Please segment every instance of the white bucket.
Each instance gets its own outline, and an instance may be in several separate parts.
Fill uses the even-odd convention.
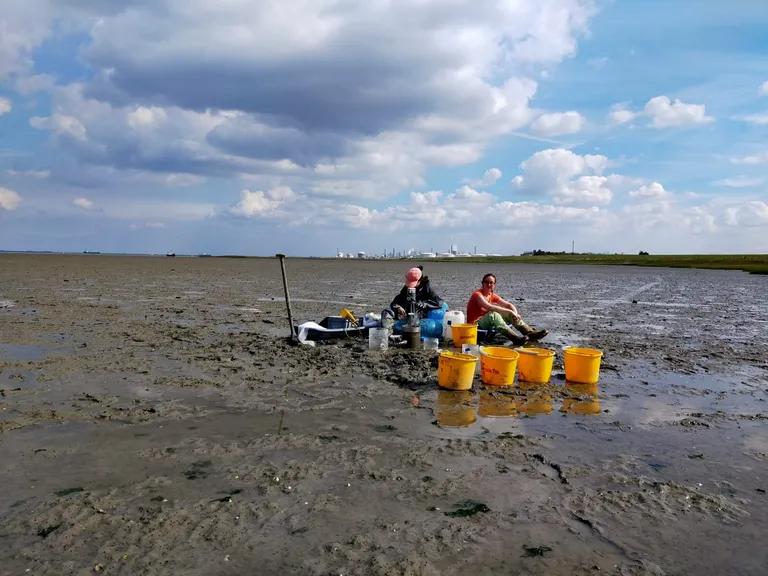
[[[461,324],[465,322],[464,312],[457,310],[449,310],[445,312],[443,320],[443,331],[442,335],[444,340],[448,341],[452,340],[451,330],[450,326],[454,323]]]
[[[368,333],[368,346],[369,350],[384,351],[388,349],[389,331],[387,328],[375,327],[370,327]]]

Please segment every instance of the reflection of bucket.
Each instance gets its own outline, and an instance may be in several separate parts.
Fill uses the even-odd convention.
[[[516,415],[517,411],[515,398],[504,394],[495,393],[489,390],[481,390],[479,402],[479,415],[485,417],[508,417]]]
[[[533,393],[528,395],[522,400],[518,401],[517,410],[521,413],[532,415],[539,414],[549,414],[552,410],[552,397],[548,394],[541,395]]]
[[[378,350],[382,351],[387,350],[388,346],[389,330],[386,328],[370,327],[368,333],[368,346],[369,350]]]
[[[477,359],[475,356],[448,351],[444,351],[439,355],[438,368],[438,383],[440,387],[457,390],[469,390],[472,386]]]
[[[477,345],[477,324],[452,323],[451,326],[451,335],[455,346],[457,347],[466,344]]]
[[[565,398],[560,412],[570,413],[576,415],[590,415],[599,414],[601,411],[600,401],[596,398],[592,399]]]
[[[563,353],[566,380],[572,382],[588,384],[593,384],[598,382],[602,353],[599,349],[587,348],[565,347]]]
[[[467,426],[475,422],[477,417],[477,413],[475,408],[472,404],[473,395],[469,392],[461,391],[452,391],[438,390],[437,407],[437,420],[439,425],[449,427],[456,427]]]
[[[597,384],[583,384],[566,382],[565,389],[568,396],[563,400],[563,404],[560,411],[578,415],[600,414],[601,410],[600,402],[597,396],[598,392]]]
[[[518,351],[520,355],[518,362],[519,379],[523,381],[543,384],[549,381],[555,354],[553,350],[533,347],[535,348],[519,348]]]
[[[519,355],[517,351],[502,347],[481,347],[481,359],[480,366],[481,380],[484,384],[500,386],[509,386],[514,384],[515,374]]]

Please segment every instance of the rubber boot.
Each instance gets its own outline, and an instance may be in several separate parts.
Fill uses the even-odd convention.
[[[527,343],[529,339],[527,336],[523,335],[519,336],[515,334],[510,331],[507,336],[514,346],[521,346]]]
[[[526,336],[528,340],[537,341],[543,339],[549,332],[545,329],[534,329],[522,320],[514,325],[522,334]]]

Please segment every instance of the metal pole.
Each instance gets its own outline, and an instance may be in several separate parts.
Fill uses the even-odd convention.
[[[290,337],[291,342],[297,343],[298,339],[296,334],[292,316],[289,293],[284,262],[285,256],[284,254],[276,254],[276,257],[279,259],[281,268],[284,291],[291,334]]]

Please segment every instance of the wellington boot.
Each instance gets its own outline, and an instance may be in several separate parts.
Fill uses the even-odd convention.
[[[515,327],[531,341],[537,341],[543,339],[548,333],[548,331],[544,329],[534,329],[529,325],[522,320],[515,324]]]
[[[513,345],[517,346],[521,346],[527,343],[529,339],[527,336],[523,335],[518,336],[518,335],[511,333],[507,335],[508,339],[512,342]]]
[[[547,329],[538,329],[536,330],[532,330],[526,334],[527,338],[532,341],[537,341],[543,339],[548,333]]]

